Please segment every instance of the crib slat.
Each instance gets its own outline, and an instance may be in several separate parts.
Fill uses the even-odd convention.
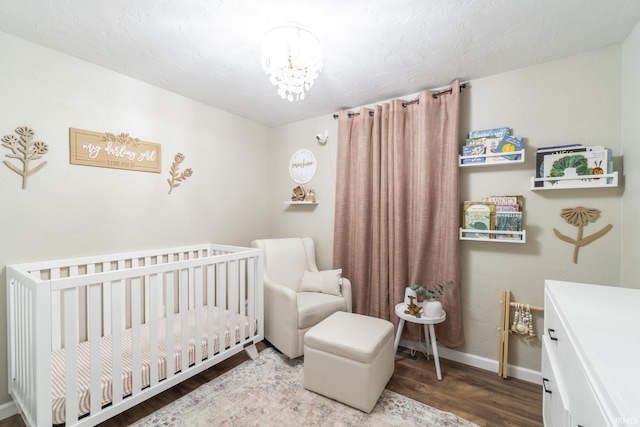
[[[64,325],[65,347],[65,376],[66,404],[66,420],[69,425],[75,424],[78,419],[78,380],[77,376],[78,360],[78,355],[77,348],[79,336],[78,335],[78,294],[77,289],[73,288],[64,291]]]
[[[112,311],[111,282],[105,282],[102,287],[103,295],[102,301],[103,303],[103,335],[111,335],[112,317]],[[102,271],[105,272],[111,271],[111,262],[104,262],[102,265]]]
[[[235,329],[237,324],[238,300],[238,261],[229,261],[229,272],[227,284],[227,288],[229,289],[229,334],[229,346],[231,347],[236,344],[236,340]]]
[[[215,352],[214,321],[215,292],[215,265],[208,264],[206,267],[207,302],[207,314],[208,326],[207,334],[208,340],[208,358],[212,358]]]
[[[141,341],[141,333],[140,329],[141,315],[141,277],[136,277],[131,279],[130,294],[131,292],[131,316],[132,350],[132,394],[136,394],[140,392],[142,388],[142,377],[143,373],[142,368]]]
[[[56,350],[62,348],[62,326],[61,321],[62,317],[61,304],[61,295],[59,291],[52,291],[51,296],[52,330],[52,336],[51,340],[52,344],[52,350]],[[50,269],[50,280],[54,280],[60,278],[60,269]]]
[[[123,391],[122,376],[123,378],[122,365],[122,309],[120,303],[123,297],[123,281],[120,280],[111,282],[112,304],[113,313],[112,320],[112,382],[112,398],[113,406],[122,401]]]
[[[254,291],[255,275],[255,258],[251,258],[247,260],[247,276],[246,280],[247,286],[247,298],[248,302],[247,307],[247,314],[250,327],[249,332],[249,336],[250,338],[254,336],[254,331],[255,315],[255,300],[256,296]]]
[[[226,300],[227,301],[226,291],[227,285],[227,263],[223,262],[218,264],[218,292],[217,301],[219,317],[218,318],[218,332],[219,352],[222,353],[226,347],[225,330],[225,315],[224,313],[227,308]]]
[[[25,359],[29,361],[29,366],[24,366],[30,373],[29,388],[31,392],[30,403],[34,405],[31,409],[32,417],[35,413],[35,421],[42,425],[52,425],[51,399],[52,395],[51,390],[52,384],[50,348],[49,344],[51,340],[50,329],[41,326],[52,320],[51,294],[49,286],[38,286],[28,295],[23,295],[29,298],[30,309],[29,314],[29,340],[28,349],[30,353]],[[38,351],[39,343],[45,343],[44,350]]]
[[[247,306],[248,302],[246,298],[246,260],[242,259],[238,261],[239,267],[239,280],[238,285],[239,297],[238,299],[239,303],[240,325],[239,334],[239,338],[241,342],[245,341],[248,338],[246,328],[244,327],[246,319],[247,311]]]
[[[192,269],[181,269],[179,272],[179,298],[180,308],[181,330],[181,371],[185,373],[189,366],[189,349],[188,328],[189,320],[188,316],[189,306],[188,308],[189,300],[188,290],[189,280],[189,276],[192,276]]]
[[[169,272],[164,275],[165,281],[165,297],[166,301],[165,310],[166,332],[166,353],[165,357],[166,361],[166,378],[168,379],[173,377],[176,371],[174,353],[174,291],[175,293],[174,284],[174,272]]]
[[[163,276],[155,274],[149,276],[146,285],[148,285],[148,298],[144,298],[149,301],[149,317],[146,319],[149,324],[149,334],[150,346],[149,350],[150,382],[151,387],[155,386],[159,380],[158,348],[158,305],[157,303],[159,290],[162,285],[158,281]]]
[[[203,339],[202,334],[202,327],[200,319],[202,319],[203,311],[202,307],[203,305],[203,270],[200,266],[193,270],[194,276],[193,281],[195,284],[195,332],[194,330],[195,355],[194,360],[196,365],[200,364],[203,358],[202,351],[202,343]]]
[[[93,415],[101,409],[102,394],[101,371],[101,321],[101,303],[100,299],[101,289],[101,284],[90,285],[87,293],[88,301],[88,332],[90,359],[90,410]]]
[[[147,323],[149,322],[149,318],[150,308],[149,306],[150,300],[147,296],[149,295],[149,275],[144,276],[144,296],[145,294],[144,303],[144,322]],[[151,257],[147,255],[144,259],[144,266],[148,266],[151,265]]]
[[[127,310],[123,309],[118,311],[121,317],[121,322],[120,324],[123,331],[126,327],[126,311]],[[126,307],[126,302],[124,288],[119,299],[116,303],[122,308]],[[117,263],[117,271],[121,271],[126,269],[125,259],[119,259]],[[126,284],[123,280],[122,284],[123,286]]]

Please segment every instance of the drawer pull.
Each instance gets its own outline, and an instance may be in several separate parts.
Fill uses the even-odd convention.
[[[552,394],[552,391],[548,389],[547,389],[546,385],[549,380],[546,378],[542,378],[543,382],[543,388],[546,393]]]
[[[559,340],[558,339],[558,338],[554,336],[555,332],[555,329],[548,328],[548,333],[550,340],[555,341]]]

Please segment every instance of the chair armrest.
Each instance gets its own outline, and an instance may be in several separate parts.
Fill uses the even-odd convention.
[[[284,285],[280,285],[265,277],[264,283],[265,317],[265,323],[270,323],[283,325],[289,325],[292,329],[297,329],[298,323],[297,294],[294,291]]]
[[[352,312],[352,285],[349,279],[345,277],[341,277],[341,292],[343,297],[346,301],[347,305],[347,310],[348,312]]]

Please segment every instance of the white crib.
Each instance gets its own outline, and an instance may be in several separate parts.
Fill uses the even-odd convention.
[[[263,282],[261,250],[251,248],[204,244],[194,246],[7,266],[8,335],[9,347],[9,391],[28,426],[44,426],[62,424],[69,426],[87,426],[97,424],[246,349],[252,359],[257,357],[256,343],[263,339]]]

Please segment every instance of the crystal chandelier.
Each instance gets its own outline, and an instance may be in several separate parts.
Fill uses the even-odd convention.
[[[283,99],[294,100],[304,100],[306,91],[310,89],[322,68],[322,54],[319,41],[311,32],[297,25],[287,24],[273,28],[266,33],[262,50],[262,67],[269,76],[272,84],[277,86],[277,92]]]

